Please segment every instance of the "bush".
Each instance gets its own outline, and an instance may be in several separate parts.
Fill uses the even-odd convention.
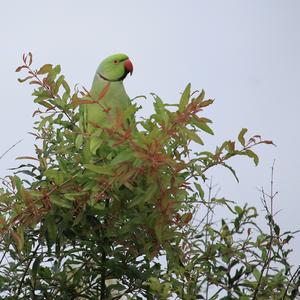
[[[14,175],[3,178],[3,187],[0,194],[1,216],[1,260],[0,291],[3,299],[204,299],[295,299],[300,285],[299,267],[293,274],[288,259],[290,251],[287,247],[294,233],[290,232],[281,233],[268,202],[273,203],[275,194],[268,195],[262,190],[269,232],[264,232],[257,223],[257,208],[247,206],[241,207],[226,199],[212,197],[212,185],[206,193],[202,183],[207,182],[206,171],[213,167],[225,167],[237,178],[235,171],[229,164],[231,158],[237,156],[248,156],[257,165],[259,160],[253,149],[259,144],[273,144],[257,135],[246,139],[247,129],[242,129],[236,141],[226,141],[213,152],[205,150],[203,134],[214,134],[209,125],[211,121],[203,116],[203,110],[214,102],[205,98],[204,92],[191,92],[191,84],[187,85],[177,105],[167,105],[154,93],[154,114],[125,126],[126,120],[135,118],[135,114],[140,107],[132,101],[131,107],[117,116],[114,124],[108,127],[96,124],[101,130],[102,142],[97,152],[86,161],[86,145],[90,136],[80,130],[78,106],[86,104],[88,96],[85,91],[72,91],[62,74],[60,66],[45,65],[36,71],[32,69],[32,54],[23,55],[23,64],[17,71],[27,71],[28,75],[21,82],[27,81],[36,87],[33,93],[34,101],[40,107],[32,114],[37,118],[33,134],[36,138],[35,155],[19,157],[27,162],[15,169]],[[231,214],[232,219],[223,219],[219,222],[213,222],[213,208],[220,205]],[[192,153],[191,146],[194,142],[202,152]]]

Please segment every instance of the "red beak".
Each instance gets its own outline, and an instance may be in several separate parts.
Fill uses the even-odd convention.
[[[125,70],[132,75],[133,71],[133,66],[131,61],[129,60],[131,59],[126,59],[124,63]]]

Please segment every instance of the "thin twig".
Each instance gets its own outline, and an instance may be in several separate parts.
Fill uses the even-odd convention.
[[[257,296],[261,285],[262,279],[265,271],[266,269],[266,276],[268,276],[271,261],[272,261],[271,255],[274,238],[274,228],[273,230],[274,224],[273,205],[274,197],[276,196],[276,192],[274,195],[273,187],[274,177],[273,179],[274,173],[274,165],[275,161],[274,160],[271,170],[270,196],[266,194],[262,188],[262,201],[265,209],[269,218],[268,219],[268,223],[270,231],[270,238],[269,245],[267,253],[267,257],[262,267],[256,288],[255,288],[253,296],[253,300],[257,299]],[[267,196],[270,200],[270,210],[267,204],[266,197]]]
[[[300,276],[300,266],[298,266],[298,267],[290,279],[286,288],[285,291],[284,296],[283,294],[283,298],[284,300],[287,295],[287,293],[291,284],[295,279],[298,276]]]
[[[107,240],[108,240],[106,236],[106,229],[103,233],[103,244],[101,252],[101,262],[102,266],[101,275],[101,294],[100,298],[101,300],[105,300],[107,296],[106,280],[107,272],[106,267],[107,255],[105,247],[107,246]],[[105,202],[105,207],[108,212],[109,203],[109,199],[106,199]],[[107,217],[108,216],[105,216],[104,223],[104,225],[107,225],[108,220]]]
[[[207,246],[208,240],[208,224],[212,221],[210,220],[209,219],[210,211],[211,197],[213,186],[212,182],[212,178],[211,178],[209,186],[208,203],[206,218],[206,222],[205,239],[205,251],[207,251],[208,245]],[[205,293],[205,299],[208,300],[209,294],[209,281],[207,277],[207,281]]]
[[[7,249],[3,254],[1,259],[0,262],[0,266],[2,263],[2,262],[6,255],[8,251]]]
[[[22,139],[20,140],[13,145],[3,153],[0,157],[1,160],[10,150],[11,150],[18,144],[24,140]]]
[[[41,244],[38,244],[33,253],[31,258],[28,262],[21,279],[18,289],[17,294],[17,299],[21,293],[23,282],[24,284],[25,277],[29,269],[30,265],[36,254],[40,245]]]

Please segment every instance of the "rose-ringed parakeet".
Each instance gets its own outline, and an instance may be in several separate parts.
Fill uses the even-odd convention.
[[[115,54],[108,57],[101,62],[96,71],[88,99],[90,103],[81,105],[80,110],[80,127],[83,132],[89,135],[88,149],[94,155],[101,144],[102,128],[106,128],[114,125],[115,119],[120,113],[124,113],[131,105],[130,100],[123,86],[123,81],[129,72],[131,75],[133,71],[133,66],[127,55],[123,54]]]

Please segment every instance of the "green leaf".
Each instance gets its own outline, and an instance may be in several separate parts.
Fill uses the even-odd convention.
[[[64,196],[66,199],[73,201],[77,199],[76,198],[86,195],[87,193],[83,191],[84,192],[79,192],[65,193]]]
[[[40,68],[37,73],[37,74],[41,75],[39,74],[44,74],[49,73],[52,69],[52,64],[46,64]]]
[[[266,248],[262,248],[261,256],[263,261],[265,262],[267,259],[267,252]]]
[[[71,208],[72,206],[72,204],[68,201],[62,197],[55,195],[51,195],[50,198],[51,203],[52,203],[58,206],[58,207],[67,208]]]
[[[238,183],[239,181],[239,180],[234,169],[230,166],[224,163],[223,162],[222,166],[230,170],[230,171],[233,175],[237,181]]]
[[[75,146],[78,150],[82,145],[83,143],[83,136],[82,134],[78,134],[75,140]]]
[[[247,128],[243,128],[240,132],[238,136],[238,139],[242,146],[245,146],[245,140],[244,136],[248,130]]]
[[[138,111],[139,108],[134,105],[130,105],[125,111],[124,114],[124,118],[125,120],[134,118],[134,114]]]
[[[245,151],[245,153],[248,157],[253,158],[253,160],[256,166],[257,166],[259,162],[259,158],[252,150],[248,149]]]
[[[205,91],[202,89],[201,93],[192,101],[195,101],[197,103],[201,103],[204,99],[205,95]]]
[[[63,79],[62,84],[67,94],[70,94],[71,91],[69,86],[67,82],[64,80]]]
[[[204,145],[204,143],[197,133],[194,131],[190,130],[186,128],[182,128],[182,131],[186,134],[187,138],[192,140],[197,143],[201,145]]]
[[[48,169],[44,172],[44,174],[45,176],[53,180],[54,180],[54,182],[58,185],[60,185],[66,180],[64,174],[60,170]]]
[[[194,125],[203,131],[209,134],[214,135],[214,133],[212,129],[205,123],[200,121],[198,121],[202,119],[193,117],[192,122],[193,126]]]
[[[137,195],[130,203],[128,207],[131,208],[138,205],[148,203],[153,203],[153,200],[152,202],[154,196],[157,191],[158,188],[156,184],[151,184],[146,190],[141,192],[141,194]]]
[[[280,234],[280,228],[276,223],[274,226],[274,230],[277,236],[278,235]]]
[[[161,114],[165,112],[165,109],[163,101],[155,94],[153,93],[150,94],[154,97],[155,102],[154,103],[154,107],[156,114],[160,115]]]
[[[194,184],[198,192],[201,199],[203,200],[204,198],[204,192],[200,184],[199,184],[195,182]]]
[[[98,174],[107,175],[113,175],[113,171],[111,167],[106,165],[101,166],[97,165],[89,164],[85,164],[84,166],[85,168],[94,172]]]
[[[50,279],[52,274],[51,270],[47,267],[39,266],[38,271],[39,276],[43,278],[44,279]]]
[[[234,211],[229,204],[229,203],[233,203],[233,201],[230,201],[224,198],[212,198],[211,202],[214,203],[222,204],[226,206],[232,213],[236,213]]]
[[[90,150],[93,155],[96,155],[97,151],[103,143],[103,139],[102,139],[99,137],[91,137],[90,142]]]
[[[241,215],[243,213],[243,209],[241,207],[237,206],[234,207],[235,211],[239,214],[237,215]]]
[[[108,289],[114,293],[113,291],[124,292],[126,291],[126,287],[119,283],[115,283],[117,284],[112,284],[108,286]]]
[[[239,295],[240,300],[250,300],[251,298],[250,297],[245,295],[241,295],[240,297]]]
[[[40,264],[42,260],[42,255],[40,255],[34,260],[31,271],[32,276],[31,280],[32,282],[32,286],[35,287],[36,285],[36,279],[39,267],[40,267]]]
[[[256,267],[252,272],[256,280],[259,281],[261,273],[260,272]]]
[[[60,65],[56,65],[53,70],[55,74],[59,74],[61,71],[61,66]]]
[[[156,184],[151,184],[146,191],[144,195],[144,199],[143,197],[144,203],[152,202],[154,201],[151,201],[153,198],[156,192],[158,187],[157,186]]]
[[[188,103],[190,96],[191,84],[189,83],[186,87],[181,97],[179,105],[179,112],[183,112],[185,109]]]
[[[23,187],[21,179],[17,176],[14,176],[12,177],[13,183],[16,187],[18,192],[19,192],[20,194],[21,190],[23,190]]]
[[[53,108],[53,105],[46,101],[44,100],[39,99],[41,98],[36,98],[34,102],[39,104],[49,109]]]
[[[56,85],[58,89],[59,89],[59,88],[63,83],[64,81],[65,83],[64,77],[65,79],[64,75],[60,75],[56,82]]]
[[[49,219],[47,223],[47,228],[50,241],[53,242],[55,241],[57,234],[57,226],[53,217],[49,218]]]
[[[47,77],[47,81],[50,83],[54,82],[55,79],[58,74],[60,73],[61,69],[60,65],[56,65],[48,74]]]
[[[73,222],[73,226],[75,226],[79,224],[82,220],[84,218],[85,212],[84,210],[81,210],[74,220]]]
[[[161,285],[158,279],[159,278],[152,277],[148,279],[148,282],[150,283],[148,283],[151,289],[152,290],[158,292],[160,292],[161,288]]]
[[[116,165],[118,164],[132,159],[136,157],[135,156],[131,149],[127,149],[123,151],[119,154],[111,161],[111,165]]]

